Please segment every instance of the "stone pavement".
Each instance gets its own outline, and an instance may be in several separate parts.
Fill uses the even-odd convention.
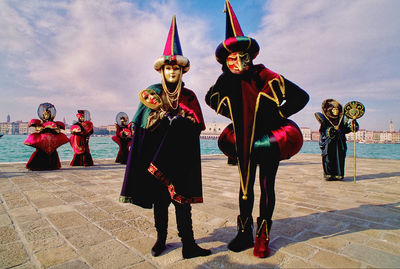
[[[317,268],[400,268],[400,160],[388,160],[357,159],[357,182],[353,183],[353,158],[348,156],[346,166],[346,178],[341,182],[328,182],[321,180],[322,170],[320,155],[299,154],[290,160],[282,162],[277,175],[276,188],[277,200],[271,236],[271,256],[264,259],[254,258],[251,249],[238,253],[227,251],[227,244],[236,234],[236,217],[238,213],[237,195],[239,184],[237,167],[228,165],[224,156],[206,156],[202,158],[204,203],[193,205],[193,221],[196,240],[201,246],[212,250],[212,256],[183,260],[181,253],[181,244],[177,234],[173,206],[170,207],[169,234],[166,253],[157,258],[151,257],[150,250],[155,241],[156,234],[153,221],[152,210],[146,210],[133,205],[119,203],[118,199],[124,173],[124,165],[115,164],[112,160],[96,160],[93,167],[69,167],[65,161],[61,170],[40,172],[27,171],[22,163],[0,164],[0,268],[194,268]],[[258,216],[258,196],[253,214],[254,219]],[[260,188],[256,184],[256,194]]]

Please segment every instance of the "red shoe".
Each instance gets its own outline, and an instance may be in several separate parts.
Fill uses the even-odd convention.
[[[268,247],[270,239],[269,236],[269,231],[272,224],[272,221],[268,221],[264,219],[258,218],[257,217],[257,221],[258,227],[256,237],[256,241],[254,246],[253,255],[260,258],[264,258],[268,256],[269,254],[269,247]]]

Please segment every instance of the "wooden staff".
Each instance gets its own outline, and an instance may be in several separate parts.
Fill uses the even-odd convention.
[[[344,107],[345,114],[348,118],[352,120],[351,124],[352,124],[353,135],[354,149],[354,183],[356,183],[356,122],[355,120],[362,117],[363,116],[365,112],[365,108],[363,104],[357,101],[352,101],[347,103]]]

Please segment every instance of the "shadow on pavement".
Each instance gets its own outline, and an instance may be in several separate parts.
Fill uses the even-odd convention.
[[[263,262],[257,263],[256,267],[253,263],[252,265],[233,262],[228,255],[220,255],[222,256],[218,256],[211,260],[202,264],[201,266],[195,267],[199,269],[204,269],[204,265],[210,268],[224,268],[235,269],[258,268],[277,268],[276,265],[271,264],[266,262]]]
[[[310,215],[273,220],[271,232],[271,240],[270,247],[276,251],[283,247],[296,243],[307,241],[316,238],[323,240],[348,234],[371,230],[400,230],[400,202],[396,203],[378,205],[368,204],[353,208],[342,210],[335,210],[311,214]],[[231,227],[217,228],[208,236],[195,241],[202,242],[213,242],[215,241],[228,243],[236,236],[236,227]],[[213,253],[227,251],[226,244],[218,249],[214,249]],[[255,225],[254,230],[256,230],[256,223]]]
[[[391,173],[379,173],[373,174],[359,175],[359,177],[356,173],[356,181],[361,180],[368,180],[382,178],[396,177],[400,176],[400,172],[393,172]],[[343,180],[344,182],[353,181],[354,181],[354,177],[346,176]]]

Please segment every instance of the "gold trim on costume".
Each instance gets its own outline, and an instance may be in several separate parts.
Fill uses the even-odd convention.
[[[284,98],[286,97],[285,94],[286,96],[285,88],[286,90],[285,85],[284,79],[280,74],[279,77],[281,83],[278,85],[280,85],[280,89],[282,94],[282,97]]]
[[[269,81],[268,80],[268,84],[274,96],[274,97],[269,96],[267,93],[260,91],[257,97],[252,129],[250,144],[249,155],[247,166],[247,173],[246,178],[244,183],[242,172],[241,174],[241,165],[238,161],[238,166],[240,177],[240,182],[243,194],[243,199],[246,200],[247,198],[248,184],[250,175],[251,159],[250,157],[252,154],[254,139],[256,122],[259,105],[261,96],[265,96],[276,103],[280,114],[284,118],[285,118],[279,109],[280,103],[278,98],[272,86],[272,82],[277,79],[283,97],[285,97],[285,87],[283,79],[280,75],[279,78],[275,78]],[[230,116],[232,121],[234,133],[236,138],[235,126],[234,117],[233,119],[232,109],[229,97],[225,95],[220,101],[217,108],[216,112],[219,113],[222,103],[226,100],[229,108]],[[237,153],[237,147],[235,142],[235,149]],[[215,95],[218,93],[214,93],[211,97]],[[263,90],[266,88],[264,86]]]
[[[220,103],[220,93],[218,92],[216,92],[214,93],[210,96],[210,105],[212,105],[213,100],[214,96],[218,96],[216,97],[218,98],[216,103],[218,107]],[[218,113],[218,108],[216,111],[217,115]]]
[[[237,36],[236,30],[233,22],[232,17],[231,11],[227,4],[227,3],[230,1],[226,0],[226,4],[229,16],[229,17],[232,27],[233,32],[235,37]]]
[[[319,115],[318,113],[314,113],[314,115],[317,120],[321,125],[323,121],[323,120]]]
[[[273,94],[273,97],[269,96],[268,94],[264,93],[264,95],[276,103],[278,107],[280,106],[280,102],[278,97],[276,93],[272,84],[275,81],[277,81],[281,92],[282,93],[282,97],[285,98],[285,87],[283,78],[280,75],[279,78],[275,78],[268,81],[268,84]],[[266,88],[265,86],[263,90]]]
[[[233,53],[226,45],[224,40],[222,43],[224,47],[230,54]]]
[[[173,47],[175,42],[174,37],[175,39],[175,14],[173,17],[172,25],[173,23],[172,28],[171,44],[171,48],[170,53],[172,55],[174,55],[174,49]]]
[[[249,44],[247,48],[246,47],[246,51],[248,51],[252,43],[251,38],[249,38],[247,37],[249,41]]]
[[[228,96],[225,96],[219,103],[219,104],[216,111],[219,113],[220,108],[223,102],[226,100],[229,108],[230,116],[233,126],[233,130],[236,138],[235,125],[234,119],[233,117],[231,105],[230,100]],[[244,187],[243,176],[241,172],[241,165],[239,160],[238,164],[238,168],[240,177],[240,182],[243,194],[243,196],[247,197],[248,182],[249,178],[249,173],[247,173],[246,186],[247,187]],[[237,146],[235,142],[235,149],[237,153]]]
[[[218,101],[219,99],[220,93],[219,92],[213,93],[210,97],[210,102],[214,96],[217,95],[218,95]],[[219,102],[220,101],[216,102],[219,103]]]

